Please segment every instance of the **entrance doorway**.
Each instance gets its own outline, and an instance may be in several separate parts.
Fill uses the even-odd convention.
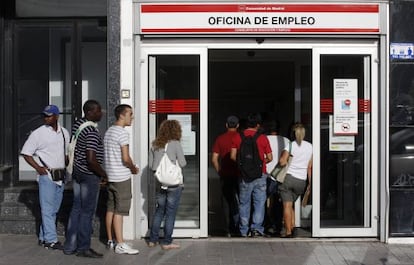
[[[203,237],[223,234],[225,227],[218,176],[211,165],[211,147],[216,137],[225,131],[225,120],[228,115],[236,115],[242,118],[251,112],[261,113],[264,120],[278,120],[281,126],[280,134],[291,138],[289,129],[293,122],[302,122],[307,127],[306,140],[313,144],[314,156],[311,199],[312,211],[310,219],[301,219],[300,202],[296,202],[296,225],[307,229],[309,235],[316,237],[377,237],[377,163],[377,149],[378,129],[375,121],[377,117],[378,87],[377,42],[366,42],[352,45],[340,43],[281,44],[275,43],[259,46],[236,45],[233,49],[224,48],[217,44],[195,44],[189,45],[173,43],[136,45],[140,67],[138,100],[143,112],[139,128],[148,128],[148,134],[144,129],[140,137],[143,165],[151,142],[155,137],[160,121],[167,118],[180,119],[186,129],[184,143],[190,164],[184,169],[184,181],[186,191],[177,214],[177,222],[174,237]],[[343,106],[333,101],[339,95],[336,90],[341,82],[351,85],[350,95],[356,107],[346,118],[357,125],[348,136],[337,133],[330,119],[335,122],[334,107]],[[141,178],[142,195],[144,199],[141,203],[144,212],[140,213],[141,231],[146,235],[151,222],[154,193],[156,184],[147,169],[148,178]]]
[[[235,115],[241,119],[240,128],[244,127],[243,120],[250,113],[260,113],[264,124],[274,121],[278,123],[280,128],[278,133],[290,139],[290,127],[295,122],[301,122],[307,127],[306,140],[312,143],[312,127],[311,68],[312,58],[310,49],[297,49],[293,50],[285,49],[209,49],[208,89],[209,93],[209,144],[210,150],[216,137],[225,131],[226,116]],[[209,167],[209,235],[218,236],[225,234],[226,227],[225,220],[227,206],[221,198],[219,178],[210,162]],[[310,222],[301,222],[305,229],[309,231]],[[300,214],[298,210],[296,224],[301,224]],[[275,216],[281,216],[281,210]],[[300,233],[309,235],[311,233]]]

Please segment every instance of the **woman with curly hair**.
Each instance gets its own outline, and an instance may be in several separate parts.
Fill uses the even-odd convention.
[[[285,234],[281,237],[285,237],[289,238],[294,237],[295,217],[293,205],[297,199],[305,190],[306,184],[308,185],[306,189],[310,189],[312,172],[312,163],[313,149],[312,144],[304,140],[305,134],[305,128],[302,124],[298,123],[293,126],[294,139],[291,143],[291,150],[289,154],[289,146],[286,146],[280,157],[279,162],[282,166],[287,164],[289,156],[291,156],[291,161],[289,165],[285,179],[283,183],[279,185],[279,191],[283,204],[283,217],[285,229]]]
[[[161,185],[156,195],[156,207],[150,232],[150,238],[148,244],[149,247],[154,247],[159,241],[159,232],[162,221],[164,220],[164,237],[160,244],[163,249],[176,249],[181,246],[172,242],[172,235],[177,211],[183,188],[183,183],[172,186],[165,186]],[[183,168],[186,164],[186,161],[180,141],[182,132],[180,124],[177,120],[164,120],[161,124],[159,130],[158,135],[152,143],[152,146],[149,152],[149,168],[155,172],[165,152],[170,160],[175,164],[177,160],[179,166]],[[166,151],[165,148],[166,144],[168,143]]]

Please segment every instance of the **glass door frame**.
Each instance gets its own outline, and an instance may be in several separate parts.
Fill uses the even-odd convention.
[[[174,228],[173,237],[187,237],[196,238],[208,236],[208,138],[208,93],[207,74],[208,64],[207,47],[148,47],[142,46],[140,49],[140,86],[141,90],[137,93],[138,98],[137,103],[140,109],[138,114],[140,118],[138,128],[148,128],[148,130],[141,130],[139,138],[141,143],[141,147],[138,153],[141,158],[141,165],[148,165],[148,157],[149,143],[155,137],[156,127],[149,128],[150,119],[154,119],[153,124],[155,124],[155,116],[150,118],[148,102],[155,99],[155,88],[148,89],[151,82],[150,79],[154,77],[150,70],[150,55],[199,55],[200,61],[200,89],[199,93],[200,97],[199,101],[200,103],[200,148],[199,153],[200,173],[200,185],[199,189],[200,195],[200,224],[199,228]],[[147,179],[152,177],[150,171],[147,170],[142,173],[141,188],[142,195],[140,208],[144,211],[138,211],[138,215],[142,215],[136,220],[141,220],[141,235],[143,236],[147,234],[149,230],[148,214],[153,214],[148,212],[148,204],[145,199],[149,193],[149,187]]]
[[[313,187],[312,198],[313,203],[312,216],[312,237],[375,237],[379,235],[378,226],[379,219],[378,214],[378,165],[378,130],[378,90],[378,44],[374,42],[369,44],[347,45],[328,45],[314,46],[312,50],[313,102],[313,127],[313,148],[314,146],[312,189]],[[364,209],[365,214],[369,214],[369,218],[370,226],[359,228],[352,227],[328,228],[320,228],[320,177],[318,177],[321,171],[319,162],[321,158],[319,145],[321,144],[320,133],[321,129],[320,122],[320,75],[321,65],[320,61],[321,55],[370,55],[370,62],[364,61],[364,63],[368,63],[367,67],[364,67],[364,77],[369,78],[370,88],[369,94],[371,105],[371,112],[366,115],[370,115],[370,124],[365,124],[365,127],[369,128],[371,133],[371,149],[367,151],[371,153],[370,161],[365,162],[370,163],[369,167],[370,181],[369,185],[364,191],[364,197],[369,199],[369,204],[364,204],[365,207],[369,207],[369,210]]]

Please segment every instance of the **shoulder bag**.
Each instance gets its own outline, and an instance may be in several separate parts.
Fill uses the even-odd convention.
[[[169,186],[175,186],[183,183],[183,179],[182,170],[180,166],[179,167],[178,162],[176,159],[176,164],[172,163],[166,153],[168,144],[167,142],[164,149],[164,153],[158,166],[154,174],[159,182],[164,186],[168,187]]]
[[[82,123],[76,131],[72,137],[70,143],[68,147],[68,164],[66,167],[66,172],[71,175],[73,172],[74,157],[77,140],[79,135],[83,129],[89,126],[94,126],[95,128],[97,127],[97,123],[91,121],[87,121],[83,123]]]
[[[277,182],[282,183],[283,183],[289,166],[291,161],[291,141],[289,144],[289,155],[288,160],[286,165],[282,166],[278,163],[270,173],[272,177],[276,179]]]

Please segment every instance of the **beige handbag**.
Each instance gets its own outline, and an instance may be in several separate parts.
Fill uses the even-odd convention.
[[[290,155],[291,151],[291,141],[289,144],[289,155],[288,160],[286,165],[282,166],[278,163],[271,172],[272,177],[276,179],[279,183],[283,183],[287,173],[291,160],[292,156]]]
[[[308,203],[310,196],[311,191],[309,185],[303,197],[301,208],[301,218],[305,219],[309,219],[311,217],[312,205],[308,205]]]

